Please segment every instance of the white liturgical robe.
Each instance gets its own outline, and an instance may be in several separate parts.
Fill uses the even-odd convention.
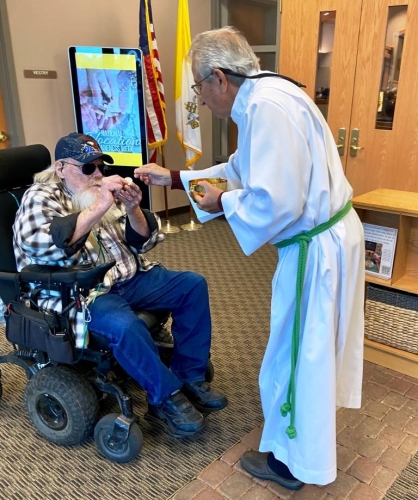
[[[295,374],[296,393],[295,416],[296,437],[290,440],[285,431],[289,424],[289,416],[283,417],[279,408],[286,400],[290,376],[292,332],[296,293],[296,281],[299,247],[295,244],[279,250],[278,265],[272,280],[271,330],[259,377],[260,394],[265,421],[259,450],[273,452],[275,457],[286,464],[294,476],[303,482],[324,485],[336,479],[336,407],[358,408],[361,404],[364,320],[363,310],[364,292],[364,230],[353,208],[347,215],[329,229],[314,237],[309,244],[306,271],[301,302],[300,346]],[[352,195],[352,190],[345,177],[333,137],[321,113],[309,97],[294,84],[277,77],[266,77],[255,80],[246,80],[236,96],[231,115],[238,127],[238,147],[228,162],[200,171],[181,171],[181,178],[186,190],[189,179],[201,177],[225,177],[228,181],[228,191],[221,196],[224,214],[244,253],[249,255],[266,243],[273,244],[307,231],[327,221],[344,207]],[[198,216],[208,213],[197,211]]]

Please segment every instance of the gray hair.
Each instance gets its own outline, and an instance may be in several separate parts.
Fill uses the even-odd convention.
[[[188,54],[192,61],[193,68],[197,74],[203,78],[211,73],[215,68],[223,68],[240,74],[247,75],[260,69],[258,59],[248,42],[242,33],[232,26],[225,26],[225,27],[200,33],[194,38]],[[226,75],[229,80],[234,84],[239,86],[244,82],[243,78],[230,75]]]
[[[62,180],[57,174],[55,169],[55,165],[53,164],[42,171],[35,174],[34,173],[33,180],[34,178],[34,183],[41,184],[57,184],[61,182],[62,182]]]

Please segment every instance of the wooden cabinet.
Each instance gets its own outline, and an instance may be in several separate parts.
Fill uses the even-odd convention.
[[[398,234],[392,276],[389,280],[380,279],[370,275],[366,275],[366,282],[377,284],[418,295],[418,193],[385,189],[378,189],[353,198],[353,204],[362,222],[398,229]],[[418,355],[397,349],[365,339],[365,359],[418,378]]]

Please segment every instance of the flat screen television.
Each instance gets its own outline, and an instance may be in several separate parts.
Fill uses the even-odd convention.
[[[95,138],[103,151],[111,155],[115,162],[109,174],[116,173],[123,176],[132,176],[132,167],[138,167],[148,162],[148,153],[143,74],[143,64],[142,51],[137,48],[71,46],[68,50],[76,128],[78,132],[87,134]],[[148,187],[138,181],[143,192],[143,201],[140,205],[149,208],[150,204]]]

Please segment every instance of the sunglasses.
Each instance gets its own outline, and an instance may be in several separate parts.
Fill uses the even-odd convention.
[[[81,171],[83,174],[88,176],[93,174],[95,171],[97,167],[102,175],[106,175],[110,168],[108,165],[103,164],[95,165],[97,164],[91,162],[83,164],[84,165],[77,165],[73,163],[64,161],[62,161],[63,164],[67,164],[81,169]]]

